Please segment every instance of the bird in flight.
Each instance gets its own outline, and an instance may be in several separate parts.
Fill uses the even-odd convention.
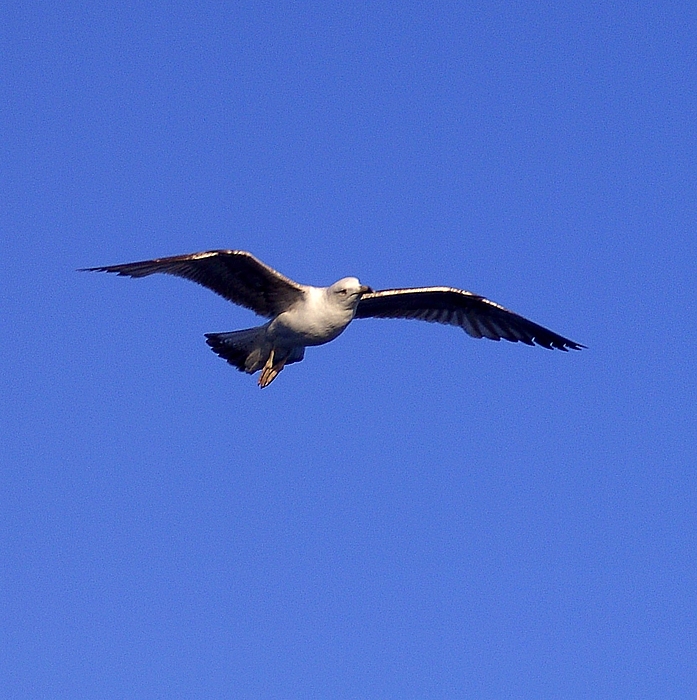
[[[464,290],[447,287],[432,287],[374,290],[352,277],[343,278],[328,287],[317,287],[300,284],[284,276],[245,251],[216,250],[117,265],[87,268],[80,271],[99,271],[137,278],[157,273],[164,273],[188,279],[210,289],[233,303],[243,306],[270,320],[261,326],[230,332],[205,334],[207,343],[215,353],[239,370],[251,374],[261,370],[258,383],[261,388],[268,386],[285,366],[303,360],[305,347],[326,344],[341,334],[354,318],[405,318],[458,326],[474,338],[502,339],[557,350],[580,349],[585,346],[563,337],[483,297]]]

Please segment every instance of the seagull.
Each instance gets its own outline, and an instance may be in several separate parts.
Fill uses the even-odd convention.
[[[226,299],[271,320],[261,326],[229,332],[205,334],[207,343],[215,353],[239,370],[251,374],[261,370],[258,385],[263,388],[269,385],[285,366],[303,360],[305,347],[325,344],[339,336],[355,318],[405,318],[458,326],[474,338],[500,339],[564,351],[586,347],[563,337],[481,296],[460,289],[448,287],[429,287],[374,290],[363,284],[355,277],[345,277],[327,287],[316,287],[297,283],[268,266],[248,252],[236,250],[214,250],[118,265],[84,268],[79,271],[101,271],[136,278],[162,273],[185,278],[210,289]]]

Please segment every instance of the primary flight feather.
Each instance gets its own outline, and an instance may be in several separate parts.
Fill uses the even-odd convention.
[[[163,273],[186,278],[206,287],[232,302],[270,319],[266,324],[254,328],[224,333],[207,333],[206,338],[213,351],[239,370],[252,374],[261,369],[259,386],[267,387],[285,366],[303,360],[305,347],[327,343],[341,334],[354,318],[406,318],[459,326],[474,338],[502,339],[566,351],[586,347],[559,335],[481,296],[451,287],[431,287],[374,291],[354,277],[346,277],[326,288],[300,284],[284,276],[245,251],[217,250],[118,265],[86,268],[85,271],[103,271],[131,277],[142,277],[157,273]]]

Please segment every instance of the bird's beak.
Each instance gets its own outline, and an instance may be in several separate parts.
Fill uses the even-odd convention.
[[[370,287],[365,285],[361,285],[359,289],[361,295],[368,293],[373,293],[373,289]]]

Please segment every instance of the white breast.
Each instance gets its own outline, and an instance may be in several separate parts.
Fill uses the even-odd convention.
[[[330,341],[337,337],[347,326],[353,318],[354,310],[345,308],[333,303],[330,297],[326,293],[324,288],[307,287],[304,301],[288,311],[281,314],[270,324],[269,331],[280,341],[285,341],[295,345],[319,345]]]

